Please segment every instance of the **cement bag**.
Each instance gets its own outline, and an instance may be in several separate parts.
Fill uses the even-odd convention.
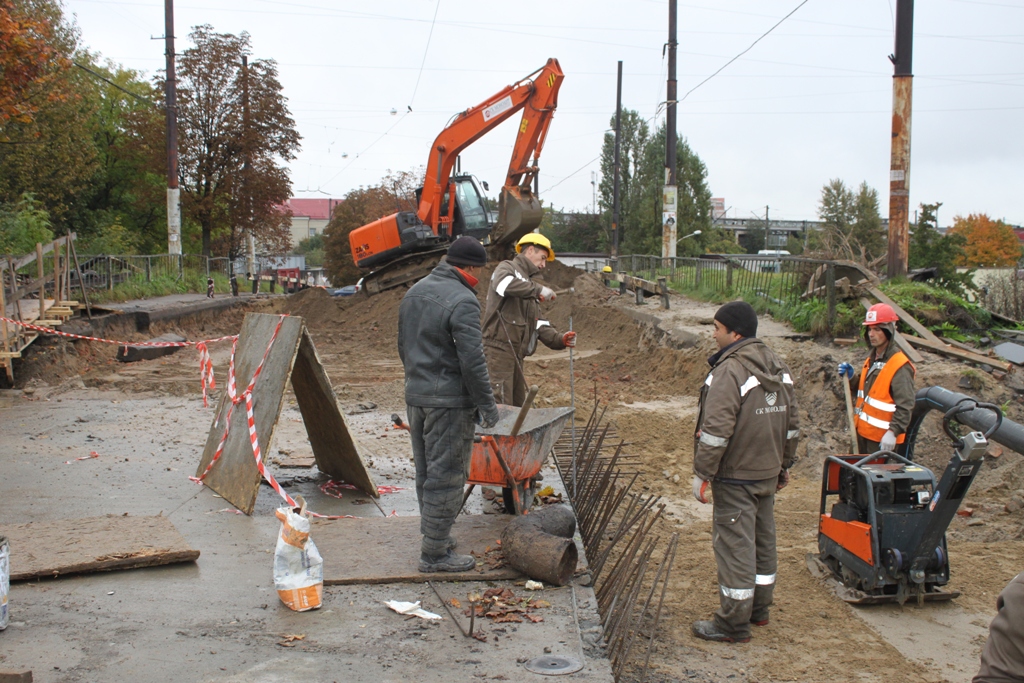
[[[10,572],[9,567],[9,546],[6,537],[0,535],[0,630],[4,630],[7,627],[9,619],[8,607],[9,581]]]
[[[305,611],[321,608],[323,585],[322,559],[313,541],[309,538],[310,528],[310,521],[305,512],[305,502],[301,501],[301,509],[284,507],[276,509],[276,516],[281,522],[281,530],[277,541],[274,566],[274,577],[275,587],[282,602],[291,609],[297,611]]]

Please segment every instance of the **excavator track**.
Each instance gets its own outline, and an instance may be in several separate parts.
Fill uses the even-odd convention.
[[[369,274],[363,278],[363,290],[368,297],[399,286],[409,286],[430,273],[446,253],[447,247],[407,255]]]

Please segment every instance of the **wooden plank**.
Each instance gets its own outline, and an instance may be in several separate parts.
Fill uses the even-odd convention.
[[[291,375],[292,384],[318,468],[333,478],[352,484],[369,495],[378,497],[377,488],[365,465],[363,447],[353,439],[350,428],[309,334],[305,327],[302,333],[294,366]]]
[[[10,579],[14,581],[53,577],[69,574],[126,569],[195,561],[201,553],[189,547],[168,518],[160,516],[136,517],[110,515],[101,517],[0,526],[0,534],[7,536],[10,544]]]
[[[0,271],[10,268],[15,271],[35,261],[37,257],[37,253],[33,252],[18,259],[14,259],[8,264],[0,263]],[[43,254],[47,254],[53,250],[55,245],[66,241],[69,237],[60,237],[50,243],[43,245],[42,250]],[[76,239],[76,233],[70,233],[70,239]]]
[[[449,581],[473,581],[514,580],[523,576],[511,567],[488,569],[485,565],[465,572],[427,574],[418,571],[421,541],[420,516],[404,516],[312,521],[311,536],[324,560],[324,585],[378,584],[403,582],[420,583],[428,580]],[[457,553],[484,556],[488,548],[496,549],[503,530],[513,517],[509,515],[464,515],[457,518],[451,532],[458,542]]]
[[[254,418],[259,444],[263,455],[270,454],[274,434],[283,404],[284,389],[291,373],[303,327],[302,318],[285,316],[277,338],[273,343],[253,392]],[[257,468],[250,439],[245,407],[243,402],[233,409],[228,437],[221,457],[204,479],[204,483],[241,511],[251,515],[259,491],[261,476]],[[261,360],[281,316],[251,313],[245,316],[240,333],[235,357],[237,390],[240,394],[245,390]],[[201,476],[212,459],[223,434],[230,401],[225,391],[220,401],[196,475]]]
[[[893,301],[876,287],[869,287],[868,290],[879,302],[884,303],[892,307],[901,320],[917,333],[920,337],[936,344],[942,344],[941,340],[933,333]]]
[[[983,364],[1003,371],[1008,373],[1012,371],[1013,365],[996,359],[951,347],[940,342],[936,343],[929,340],[907,334],[906,339],[912,344],[921,348],[955,358],[968,361],[977,364]]]

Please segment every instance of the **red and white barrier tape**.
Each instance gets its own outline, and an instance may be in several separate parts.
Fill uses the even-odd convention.
[[[209,344],[231,339],[237,341],[238,335],[231,335],[218,338],[199,341],[169,342],[126,342],[70,333],[1,316],[0,321],[43,333],[69,338],[113,344],[127,348],[132,347],[154,347],[158,348],[195,346],[199,354],[204,407],[208,407],[208,392],[216,389],[213,366],[208,348]]]
[[[278,335],[286,315],[281,315],[261,360],[244,391],[238,396],[235,373],[235,353],[237,345],[237,337],[233,345],[229,365],[228,387],[227,392],[231,402],[225,418],[225,428],[217,448],[208,466],[199,477],[188,477],[193,481],[201,484],[212,468],[222,455],[228,436],[234,407],[244,400],[251,446],[258,471],[267,482],[290,507],[300,507],[297,503],[281,486],[267,469],[262,458],[255,424],[252,393],[257,380],[261,374],[272,347]],[[306,510],[310,516],[326,519],[356,518],[351,515],[325,515]]]
[[[72,461],[72,460],[67,461],[63,464],[71,464],[76,461],[79,461],[98,458],[101,456],[97,452],[91,451],[89,455],[76,458]]]
[[[327,495],[340,499],[343,495],[336,489],[359,490],[355,485],[336,481],[332,479],[320,486],[320,490]],[[405,490],[404,487],[388,485],[378,485],[377,490],[379,495],[391,494],[401,490]]]

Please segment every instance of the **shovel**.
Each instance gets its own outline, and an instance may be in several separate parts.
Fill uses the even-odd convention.
[[[850,382],[850,378],[844,374],[842,376],[847,414],[849,423],[851,443],[851,454],[857,454],[859,451],[857,440],[856,424],[855,419]]]

